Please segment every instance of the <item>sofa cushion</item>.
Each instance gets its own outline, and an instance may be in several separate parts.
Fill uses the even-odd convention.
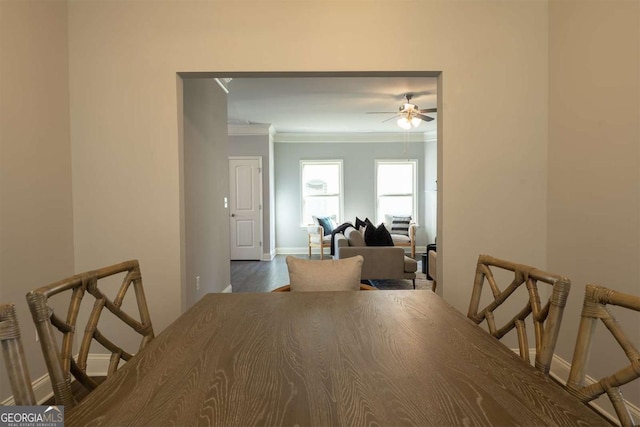
[[[359,290],[360,286],[361,274],[364,257],[358,256],[343,259],[327,260],[309,260],[287,256],[286,259],[290,280],[291,291],[336,291]]]
[[[353,227],[349,227],[343,232],[348,241],[350,246],[357,247],[366,246],[365,240],[363,234],[359,231]]]
[[[392,239],[394,242],[394,244],[403,243],[410,243],[411,240],[410,240],[409,236],[402,235],[398,234],[394,234],[392,233],[391,235]]]
[[[377,227],[370,222],[368,222],[367,226],[364,232],[364,239],[367,246],[394,246],[394,244],[390,234],[386,227],[382,223]]]

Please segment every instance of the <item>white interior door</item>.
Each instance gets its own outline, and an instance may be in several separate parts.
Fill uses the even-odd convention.
[[[229,157],[230,185],[230,260],[262,260],[262,224],[261,157]]]

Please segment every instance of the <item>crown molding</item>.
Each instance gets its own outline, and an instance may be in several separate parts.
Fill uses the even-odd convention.
[[[276,133],[274,139],[274,143],[385,143],[414,142],[424,142],[428,140],[426,133],[402,133],[397,133]]]
[[[342,133],[277,133],[271,124],[228,124],[228,135],[233,136],[250,136],[255,135],[270,136],[275,143],[387,143],[410,142],[437,142],[437,131],[402,133],[404,132],[382,133],[364,132],[350,133],[346,132]]]
[[[229,124],[228,127],[228,135],[267,135],[275,135],[275,130],[271,124],[253,124],[233,125]]]

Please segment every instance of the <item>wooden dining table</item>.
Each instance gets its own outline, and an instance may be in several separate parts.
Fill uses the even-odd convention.
[[[243,426],[266,425],[303,426],[473,426],[596,426],[609,424],[556,383],[532,367],[437,295],[427,290],[395,290],[387,291],[243,293],[206,295],[80,403],[66,412],[65,426],[103,425],[108,426]]]

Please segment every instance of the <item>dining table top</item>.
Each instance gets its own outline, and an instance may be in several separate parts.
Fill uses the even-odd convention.
[[[80,403],[65,413],[65,425],[131,426],[135,425],[222,426],[286,425],[294,426],[367,425],[390,426],[410,425],[423,426],[578,426],[609,425],[605,420],[568,393],[559,385],[522,360],[509,349],[430,290],[390,290],[380,291],[207,294]]]

